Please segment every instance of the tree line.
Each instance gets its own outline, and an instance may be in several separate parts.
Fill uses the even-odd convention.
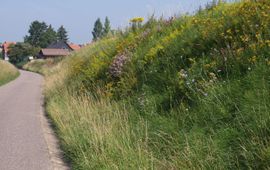
[[[43,22],[36,21],[32,22],[28,31],[29,35],[24,36],[24,43],[28,43],[34,47],[45,48],[50,44],[57,41],[61,41],[68,42],[69,38],[68,39],[68,34],[66,30],[63,25],[59,27],[57,31],[55,31],[53,27],[50,25],[48,25],[44,22]],[[92,33],[93,37],[93,41],[95,41],[104,37],[111,33],[110,19],[106,16],[104,26],[100,18],[97,19],[94,25],[94,27]]]
[[[45,48],[50,44],[56,41],[62,41],[66,42],[68,41],[68,37],[67,32],[63,25],[59,27],[57,31],[55,31],[53,27],[50,25],[48,25],[44,22],[35,21],[31,23],[28,33],[30,34],[24,37],[24,42],[27,43],[28,43],[35,47]]]
[[[97,19],[94,25],[93,32],[92,30],[93,40],[96,41],[102,38],[107,36],[112,32],[110,24],[110,21],[108,17],[106,17],[105,20],[104,26],[102,23],[100,18]]]
[[[24,42],[18,43],[14,45],[11,46],[9,50],[9,54],[10,62],[20,67],[22,65],[26,62],[28,61],[28,56],[36,56],[40,50],[41,48],[45,48],[49,46],[50,44],[54,42],[60,41],[69,42],[68,33],[67,31],[62,24],[56,31],[52,26],[53,25],[48,25],[47,23],[38,21],[34,21],[30,24],[29,28],[28,33],[29,34],[24,37]],[[95,22],[94,27],[92,33],[93,37],[93,41],[96,41],[102,38],[107,36],[112,32],[110,24],[110,20],[107,16],[105,19],[104,26],[99,17]]]
[[[41,48],[45,48],[52,43],[57,41],[61,41],[68,42],[68,34],[66,30],[63,25],[58,28],[56,32],[52,25],[48,25],[44,22],[35,21],[33,22],[32,22],[29,28],[28,33],[29,34],[24,37],[24,42],[21,42],[16,44],[9,47],[9,54],[10,62],[20,67],[27,62],[28,62],[28,57],[31,56],[36,56],[40,50]]]

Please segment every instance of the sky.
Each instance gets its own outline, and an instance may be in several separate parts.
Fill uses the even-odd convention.
[[[57,30],[62,24],[68,32],[70,41],[76,43],[81,44],[90,42],[92,38],[91,32],[94,24],[97,18],[101,18],[104,22],[106,16],[109,17],[113,29],[122,28],[128,26],[130,19],[134,17],[142,17],[147,18],[153,14],[158,17],[162,16],[167,17],[171,16],[175,14],[180,14],[188,12],[190,13],[195,10],[200,6],[205,4],[210,0],[0,0],[1,3],[0,8],[1,17],[0,32],[0,42],[9,41],[17,41],[15,42],[23,41],[23,37],[28,34],[29,25],[35,20],[42,21],[52,25]]]

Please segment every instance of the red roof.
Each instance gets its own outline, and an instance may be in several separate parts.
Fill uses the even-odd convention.
[[[80,46],[76,44],[71,43],[69,44],[68,44],[71,49],[75,51],[79,50],[81,47]]]
[[[15,45],[17,43],[15,42],[4,42],[2,45],[3,50],[7,53],[8,52],[8,48],[12,45]]]

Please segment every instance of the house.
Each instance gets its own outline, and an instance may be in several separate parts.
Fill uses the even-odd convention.
[[[70,54],[70,51],[67,49],[51,49],[47,48],[45,49],[41,49],[40,53],[39,54],[40,58],[44,58],[45,59],[49,58],[62,57],[66,56]]]
[[[72,43],[68,43],[63,41],[59,41],[55,42],[49,45],[47,48],[52,49],[66,49],[70,51],[76,51],[80,49],[81,47],[78,45]]]
[[[81,48],[81,46],[76,44],[70,43],[68,44],[70,48],[74,51],[80,50]]]
[[[41,50],[39,54],[39,57],[42,58],[52,58],[56,57],[65,56],[69,55],[72,51],[76,51],[80,49],[81,47],[78,45],[72,43],[68,43],[63,41],[58,41],[51,44],[46,48]]]
[[[11,45],[15,45],[17,43],[15,42],[5,42],[1,45],[2,51],[2,55],[4,59],[5,60],[9,60],[8,54],[9,50],[9,48]]]
[[[52,43],[46,48],[49,49],[65,49],[69,51],[74,51],[72,49],[67,42],[61,41],[57,41]]]

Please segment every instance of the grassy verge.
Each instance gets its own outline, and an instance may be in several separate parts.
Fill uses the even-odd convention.
[[[165,20],[152,18],[143,25],[118,33],[113,37],[105,38],[49,67],[46,60],[42,64],[32,63],[28,69],[41,72],[45,75],[46,83],[46,108],[54,123],[67,159],[71,162],[73,169],[270,169],[270,119],[269,115],[270,107],[270,76],[270,36],[269,32],[270,22],[270,3],[266,0],[260,1],[248,1],[231,4],[220,4],[191,16],[184,16],[174,19]]]
[[[13,80],[19,76],[19,72],[18,71],[14,66],[7,62],[2,60],[0,60],[0,86],[5,84]]]
[[[62,58],[58,58],[56,59],[49,59],[45,60],[41,59],[34,60],[30,62],[29,62],[22,66],[23,69],[25,70],[34,72],[39,73],[44,75],[46,74],[50,74],[46,72],[49,72],[51,68],[55,66],[56,64],[62,60]]]

